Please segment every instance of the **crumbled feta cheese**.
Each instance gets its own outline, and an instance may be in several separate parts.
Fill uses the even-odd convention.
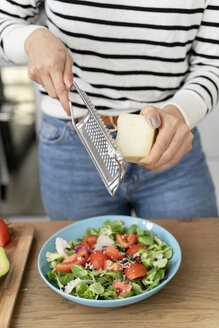
[[[104,247],[102,246],[112,246],[114,244],[114,240],[109,237],[104,235],[100,235],[97,240],[95,247],[94,251],[95,250],[100,250]]]
[[[76,279],[69,282],[65,287],[64,292],[68,294],[70,294],[74,287],[76,287],[76,286],[81,280],[80,278],[76,278]]]
[[[85,266],[86,270],[88,268],[89,269],[93,269],[95,267],[93,265],[87,262],[86,261]]]
[[[129,268],[131,264],[132,263],[126,262],[128,263],[123,264],[123,268]]]
[[[70,246],[67,241],[60,237],[56,238],[56,249],[58,253],[59,254],[63,255],[66,259],[68,256],[64,251],[64,250],[66,247],[70,247]]]
[[[72,293],[71,292],[77,285],[78,284],[82,281],[86,283],[93,283],[93,280],[81,280],[80,278],[76,278],[76,279],[69,282],[64,288],[64,292],[68,294]]]

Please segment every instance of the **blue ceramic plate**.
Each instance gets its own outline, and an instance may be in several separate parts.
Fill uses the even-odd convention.
[[[146,220],[138,218],[126,216],[99,216],[80,221],[67,226],[57,232],[51,237],[47,241],[42,248],[38,257],[38,269],[41,276],[45,283],[57,293],[71,301],[79,303],[84,305],[98,307],[114,307],[127,305],[138,302],[147,298],[156,293],[168,283],[174,276],[178,270],[181,262],[181,252],[180,247],[176,239],[164,228],[156,224]],[[151,231],[162,240],[172,247],[173,251],[173,255],[170,260],[171,264],[171,268],[168,273],[168,278],[159,284],[158,286],[151,290],[142,294],[123,299],[109,300],[98,300],[86,299],[70,295],[63,292],[57,287],[55,283],[48,279],[47,274],[50,269],[46,257],[46,251],[54,252],[56,251],[55,246],[55,241],[57,237],[61,237],[67,241],[76,239],[84,235],[87,228],[97,228],[103,226],[103,222],[107,220],[113,221],[117,219],[121,219],[128,229],[132,224],[136,224],[141,229],[149,230]]]

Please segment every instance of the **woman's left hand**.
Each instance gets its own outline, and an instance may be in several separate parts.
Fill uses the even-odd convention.
[[[155,142],[148,156],[142,158],[138,163],[141,168],[152,171],[157,172],[162,171],[171,167],[178,163],[182,157],[192,149],[193,134],[191,132],[178,108],[172,105],[166,105],[162,110],[153,106],[147,106],[142,109],[140,114],[144,115],[151,126],[158,128],[158,134]]]

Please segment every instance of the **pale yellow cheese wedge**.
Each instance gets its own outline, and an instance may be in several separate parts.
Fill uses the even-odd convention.
[[[125,159],[130,162],[137,163],[143,157],[148,155],[151,149],[154,142],[156,129],[152,128],[143,115],[133,114],[120,114],[118,119],[117,126],[117,131],[118,129],[116,140],[116,144],[119,150]]]

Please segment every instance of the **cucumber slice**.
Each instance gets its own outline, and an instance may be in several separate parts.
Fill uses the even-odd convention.
[[[10,263],[5,252],[4,248],[2,247],[0,247],[0,280],[3,280],[7,274],[9,270],[10,266]]]

